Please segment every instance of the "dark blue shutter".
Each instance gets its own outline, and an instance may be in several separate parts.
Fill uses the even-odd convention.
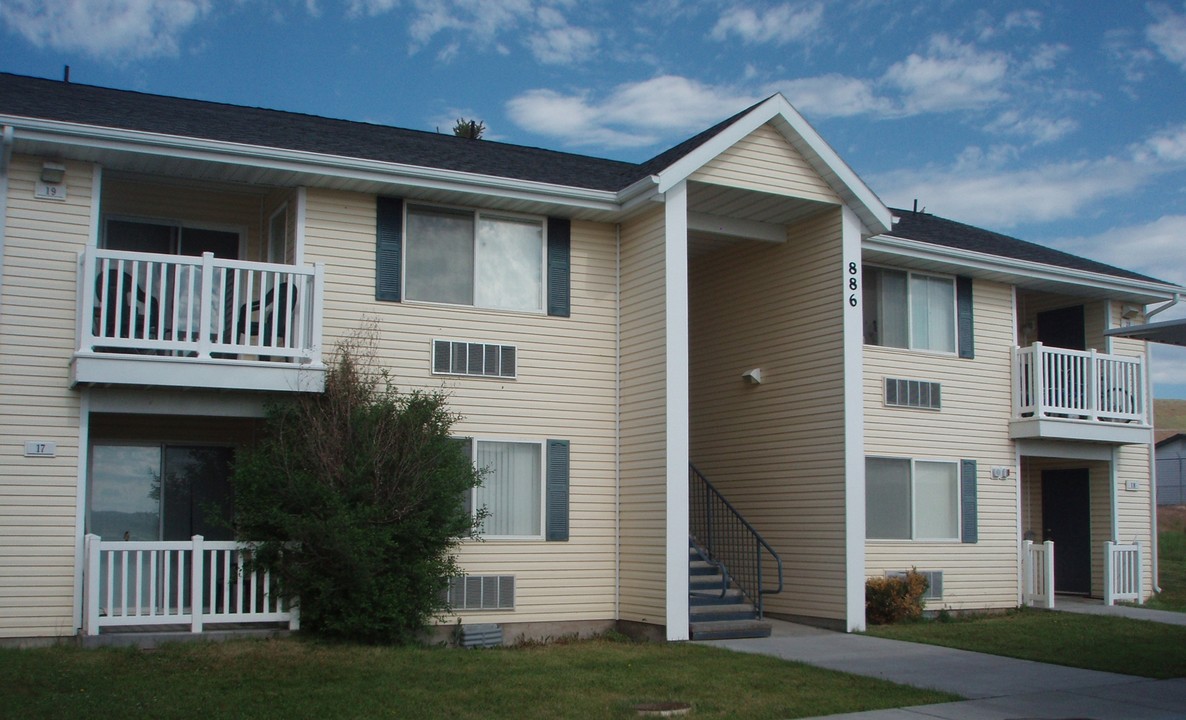
[[[959,275],[956,279],[958,346],[958,354],[960,358],[974,359],[973,290],[973,278]]]
[[[376,267],[376,300],[401,302],[402,238],[403,202],[400,198],[378,197],[376,214],[377,226]]]
[[[569,441],[549,439],[546,444],[547,451],[546,468],[546,541],[567,541],[569,537]]]
[[[977,504],[977,464],[975,460],[961,460],[960,467],[961,503],[962,527],[961,541],[965,543],[978,543]]]
[[[547,225],[547,313],[551,316],[569,317],[571,298],[571,221],[567,219],[549,217]]]

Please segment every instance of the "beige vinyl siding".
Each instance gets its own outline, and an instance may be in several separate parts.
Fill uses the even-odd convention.
[[[37,200],[32,196],[43,158],[15,156],[10,166],[8,208],[0,314],[0,637],[58,636],[73,635],[74,574],[79,447],[79,395],[69,388],[69,360],[75,348],[78,257],[91,236],[92,168],[87,163],[66,163],[66,201]],[[55,458],[25,458],[22,451],[27,440],[56,442]]]
[[[539,442],[552,438],[570,440],[570,541],[562,542],[496,540],[464,544],[458,557],[464,570],[473,575],[510,574],[516,577],[516,610],[464,613],[463,622],[527,622],[613,619],[615,606],[615,439],[616,263],[614,227],[574,221],[572,229],[572,318],[419,303],[375,301],[376,205],[374,196],[310,189],[307,196],[305,262],[325,264],[325,344],[327,363],[337,342],[356,333],[370,320],[376,329],[376,359],[401,391],[444,389],[449,395],[449,407],[464,417],[453,429],[461,436]],[[431,344],[435,338],[516,345],[518,379],[435,376],[431,374]]]
[[[799,152],[773,127],[766,123],[690,175],[691,180],[837,204],[841,201],[834,191],[820,177]]]
[[[664,208],[660,206],[623,225],[621,235],[621,374],[620,619],[663,625],[666,620],[666,438],[665,245]]]
[[[1003,608],[1017,605],[1017,480],[993,480],[989,474],[995,465],[1016,469],[1014,449],[1007,430],[1011,412],[1011,350],[1014,344],[1012,286],[977,280],[973,282],[975,359],[962,359],[958,356],[865,345],[864,352],[866,455],[948,461],[969,459],[977,461],[978,542],[867,540],[866,572],[870,577],[912,568],[943,571],[944,597],[928,605],[934,609]],[[942,409],[938,411],[892,407],[884,405],[884,378],[910,379],[941,383]]]
[[[266,238],[261,230],[264,222],[264,195],[262,190],[253,188],[217,186],[155,178],[148,180],[104,176],[102,207],[104,218],[113,216],[170,223],[180,223],[198,227],[242,232],[240,259],[260,260],[266,257]]]
[[[842,278],[841,213],[836,208],[789,227],[785,244],[743,242],[691,260],[690,307],[691,460],[777,550],[783,559],[787,591],[766,598],[768,612],[842,620],[845,612],[845,491],[842,315],[844,306],[838,278]],[[741,375],[754,367],[762,370],[762,384],[748,385]]]

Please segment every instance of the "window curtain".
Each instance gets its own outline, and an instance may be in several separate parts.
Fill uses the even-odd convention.
[[[482,486],[477,489],[475,495],[477,508],[485,507],[488,513],[481,531],[486,536],[539,536],[541,532],[542,499],[540,446],[536,444],[500,442],[478,442],[476,446],[476,466],[484,472]]]
[[[915,539],[959,539],[959,496],[956,463],[915,462],[914,482],[915,532]]]
[[[905,348],[909,346],[907,291],[907,277],[905,272],[889,271],[882,270],[878,274],[879,289],[878,320],[878,344],[883,346]]]
[[[909,539],[911,535],[910,461],[904,459],[866,458],[866,535],[872,539]]]
[[[910,294],[913,336],[912,347],[922,349],[950,352],[955,352],[955,306],[954,283],[948,279],[916,275],[911,275],[910,280]]]

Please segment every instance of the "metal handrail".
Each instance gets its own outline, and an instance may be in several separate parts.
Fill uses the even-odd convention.
[[[695,466],[689,463],[690,534],[695,542],[708,553],[709,560],[722,567],[722,574],[733,580],[741,591],[754,606],[760,619],[763,614],[763,595],[780,593],[783,588],[783,566],[780,556],[761,535],[708,480]],[[772,589],[764,587],[763,568],[763,550],[777,566],[777,587]]]

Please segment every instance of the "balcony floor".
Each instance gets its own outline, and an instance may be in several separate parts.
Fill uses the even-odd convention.
[[[220,390],[254,390],[268,392],[323,392],[325,368],[319,365],[264,361],[117,353],[97,353],[77,352],[72,359],[70,370],[70,386],[89,385],[111,385],[215,389]]]

